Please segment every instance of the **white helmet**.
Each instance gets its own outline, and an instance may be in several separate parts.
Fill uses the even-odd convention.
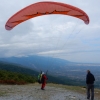
[[[45,74],[43,71],[42,74]]]

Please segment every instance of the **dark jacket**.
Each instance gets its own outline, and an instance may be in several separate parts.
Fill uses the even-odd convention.
[[[89,72],[86,77],[86,84],[93,84],[95,80],[94,75],[93,74]]]

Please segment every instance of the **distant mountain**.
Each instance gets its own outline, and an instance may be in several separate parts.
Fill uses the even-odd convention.
[[[81,63],[71,62],[66,60],[55,58],[50,57],[34,56],[31,56],[27,57],[14,57],[4,58],[0,58],[0,62],[1,61],[8,63],[13,63],[13,65],[17,65],[22,67],[25,68],[26,68],[26,72],[28,68],[29,70],[30,68],[30,72],[28,73],[33,73],[33,71],[36,71],[37,72],[36,76],[40,71],[41,70],[45,72],[48,70],[48,74],[53,76],[51,79],[53,78],[54,79],[54,75],[57,79],[57,83],[59,79],[59,84],[60,83],[64,82],[66,83],[67,81],[67,84],[70,84],[71,81],[76,84],[85,84],[86,70],[90,69],[89,70],[96,76],[96,85],[99,85],[100,81],[100,64],[88,63]],[[18,69],[21,70],[20,68],[13,68],[15,69],[12,68],[14,72],[15,71]],[[70,80],[70,82],[68,83],[67,80]],[[10,69],[11,67],[7,68]],[[60,76],[60,81],[59,78]],[[65,81],[66,79],[66,82]]]
[[[87,70],[88,69],[92,70],[93,71],[97,71],[95,70],[99,71],[96,69],[100,69],[100,64],[86,63],[77,63],[68,61],[63,59],[48,57],[39,56],[33,55],[35,56],[21,57],[14,57],[4,58],[0,58],[0,62],[1,61],[12,63],[18,64],[24,66],[24,67],[33,69],[37,71],[40,71],[41,70],[46,72],[46,70],[49,70],[49,73],[57,75],[68,75],[68,72],[70,75],[70,72],[76,73],[77,72],[81,73],[81,71],[83,72]]]
[[[37,71],[41,70],[45,70],[46,71],[47,70],[52,71],[56,70],[54,71],[59,70],[61,71],[61,68],[63,71],[62,67],[69,64],[70,65],[70,62],[71,64],[73,63],[68,61],[66,60],[55,58],[48,57],[36,56],[30,56],[28,57],[14,57],[4,58],[0,58],[0,61],[3,61],[13,63],[22,65],[32,69],[39,70]]]

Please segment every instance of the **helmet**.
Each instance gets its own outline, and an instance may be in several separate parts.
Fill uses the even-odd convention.
[[[45,74],[43,71],[42,74]]]

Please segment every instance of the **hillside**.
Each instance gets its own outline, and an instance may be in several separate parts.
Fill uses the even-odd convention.
[[[19,85],[30,83],[35,83],[37,81],[35,75],[34,77],[32,76],[20,73],[3,70],[0,70],[0,84],[14,84],[12,85],[16,84]]]
[[[24,66],[17,64],[5,62],[0,62],[0,69],[3,70],[14,72],[16,72],[30,75],[37,76],[38,74],[38,72],[31,69],[27,68]]]
[[[8,74],[9,70],[11,73],[12,71],[14,75],[15,73],[27,75],[34,77],[36,77],[37,79],[37,77],[39,73],[39,72],[36,71],[25,67],[17,64],[15,64],[4,62],[0,62],[0,70],[7,71]],[[78,86],[83,85],[85,85],[83,83],[85,82],[73,79],[67,77],[59,76],[52,75],[48,73],[47,75],[48,79],[48,83],[64,84],[71,85],[80,85]],[[5,80],[5,77],[4,78]]]
[[[37,77],[39,73],[39,72],[33,70],[20,65],[9,63],[4,62],[0,62],[0,69],[1,75],[0,73],[1,77],[2,75],[1,80],[2,78],[5,82],[5,80],[9,80],[16,79],[16,77],[20,77],[18,78],[22,77],[20,80],[25,78],[26,76],[35,77],[35,81],[37,81]],[[50,83],[65,84],[69,84],[70,85],[72,81],[71,79],[67,79],[67,81],[63,79],[65,78],[57,77],[56,75],[56,77],[52,75],[47,75],[48,79],[49,79],[48,82]],[[12,77],[9,77],[10,76]]]
[[[86,71],[87,70],[89,69],[94,75],[96,79],[95,84],[96,87],[99,88],[100,88],[100,84],[99,86],[100,80],[100,65],[98,62],[97,64],[93,63],[80,63],[72,62],[65,60],[57,58],[47,57],[39,56],[33,55],[35,56],[19,57],[12,57],[4,58],[0,58],[0,61],[11,63],[14,63],[12,64],[17,65],[25,68],[27,69],[23,69],[25,70],[20,72],[24,73],[23,72],[33,75],[33,74],[37,76],[38,74],[41,70],[45,72],[48,70],[48,74],[49,80],[51,83],[52,81],[58,83],[63,84],[80,85],[85,85]],[[22,69],[18,70],[19,68],[11,68],[11,70],[13,69],[13,71],[19,71]],[[30,70],[30,71],[28,70],[29,68]],[[9,69],[8,67],[7,69]]]

